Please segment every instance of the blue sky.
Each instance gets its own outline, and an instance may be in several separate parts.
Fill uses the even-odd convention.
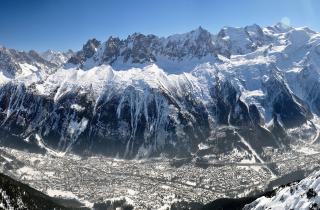
[[[203,27],[212,32],[217,32],[222,26],[243,26],[256,23],[262,26],[273,25],[285,17],[294,26],[307,26],[320,32],[320,1],[316,0],[0,0],[0,45],[21,50],[28,50],[33,49],[42,51],[48,49],[60,50],[75,49],[80,49],[86,40],[94,37],[100,40],[104,41],[111,35],[123,38],[134,32],[151,33],[161,36],[166,36],[171,34],[187,32],[199,26]]]

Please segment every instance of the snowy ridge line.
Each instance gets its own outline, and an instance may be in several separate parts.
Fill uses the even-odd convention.
[[[278,188],[274,196],[268,197],[263,196],[251,203],[246,205],[243,209],[246,210],[251,210],[274,209],[296,209],[303,210],[318,209],[320,186],[320,171],[315,171],[310,175],[306,178],[297,183],[293,183],[287,186]]]

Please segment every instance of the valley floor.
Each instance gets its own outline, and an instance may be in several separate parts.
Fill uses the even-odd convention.
[[[319,148],[311,147],[298,147],[290,152],[270,151],[270,160],[263,163],[242,163],[222,161],[216,162],[209,161],[204,167],[193,161],[188,162],[178,167],[172,165],[172,160],[164,159],[138,160],[127,160],[113,159],[100,156],[83,158],[73,155],[67,155],[60,157],[49,155],[43,155],[2,147],[0,150],[1,172],[27,184],[51,196],[80,199],[86,206],[91,207],[95,203],[124,197],[138,209],[156,209],[168,207],[173,203],[182,200],[206,203],[221,197],[239,197],[246,196],[251,192],[265,189],[272,179],[297,171],[301,171],[306,174],[320,166]]]

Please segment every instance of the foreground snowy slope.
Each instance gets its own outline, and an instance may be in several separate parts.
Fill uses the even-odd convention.
[[[320,172],[318,171],[313,173],[309,176],[299,182],[293,183],[285,187],[281,187],[275,191],[274,195],[267,197],[264,196],[245,206],[243,210],[261,210],[265,209],[276,210],[284,209],[301,210],[315,210],[319,209],[320,197],[319,198],[320,186]]]
[[[270,148],[289,149],[290,145],[301,140],[307,143],[317,143],[319,139],[320,94],[319,89],[320,57],[320,34],[306,28],[292,28],[279,24],[271,27],[262,28],[256,25],[239,28],[225,27],[216,36],[201,28],[188,33],[161,38],[153,35],[134,34],[123,40],[112,37],[103,43],[93,39],[88,41],[80,52],[75,53],[63,67],[45,60],[25,59],[7,52],[13,51],[4,48],[2,62],[9,65],[1,65],[0,110],[0,134],[5,137],[2,141],[4,145],[33,150],[44,151],[60,155],[70,151],[77,152],[82,154],[101,153],[106,155],[131,158],[167,155],[172,156],[191,156],[219,158],[228,154],[236,161],[263,162],[268,159],[265,149]]]
[[[63,199],[56,199],[48,196],[32,188],[5,175],[0,174],[0,209],[9,210],[37,210],[41,209],[52,210],[88,210],[89,208],[82,207],[79,204],[75,207],[70,206],[72,205],[66,206],[63,204]]]

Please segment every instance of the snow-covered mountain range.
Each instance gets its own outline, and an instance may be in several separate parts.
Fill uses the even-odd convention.
[[[163,38],[154,35],[132,34],[126,39],[111,37],[104,43],[91,38],[79,52],[58,53],[49,51],[45,53],[29,52],[20,52],[12,49],[0,48],[0,130],[2,144],[27,149],[35,149],[59,155],[72,151],[82,154],[100,153],[105,155],[128,158],[158,156],[186,156],[215,157],[231,154],[239,160],[248,159],[261,163],[267,158],[264,151],[268,148],[277,148],[288,149],[293,142],[300,141],[310,144],[319,142],[320,86],[319,80],[320,66],[320,34],[307,28],[294,28],[280,24],[263,28],[255,24],[241,28],[225,27],[217,34],[213,34],[200,27],[188,33],[175,35]]]

